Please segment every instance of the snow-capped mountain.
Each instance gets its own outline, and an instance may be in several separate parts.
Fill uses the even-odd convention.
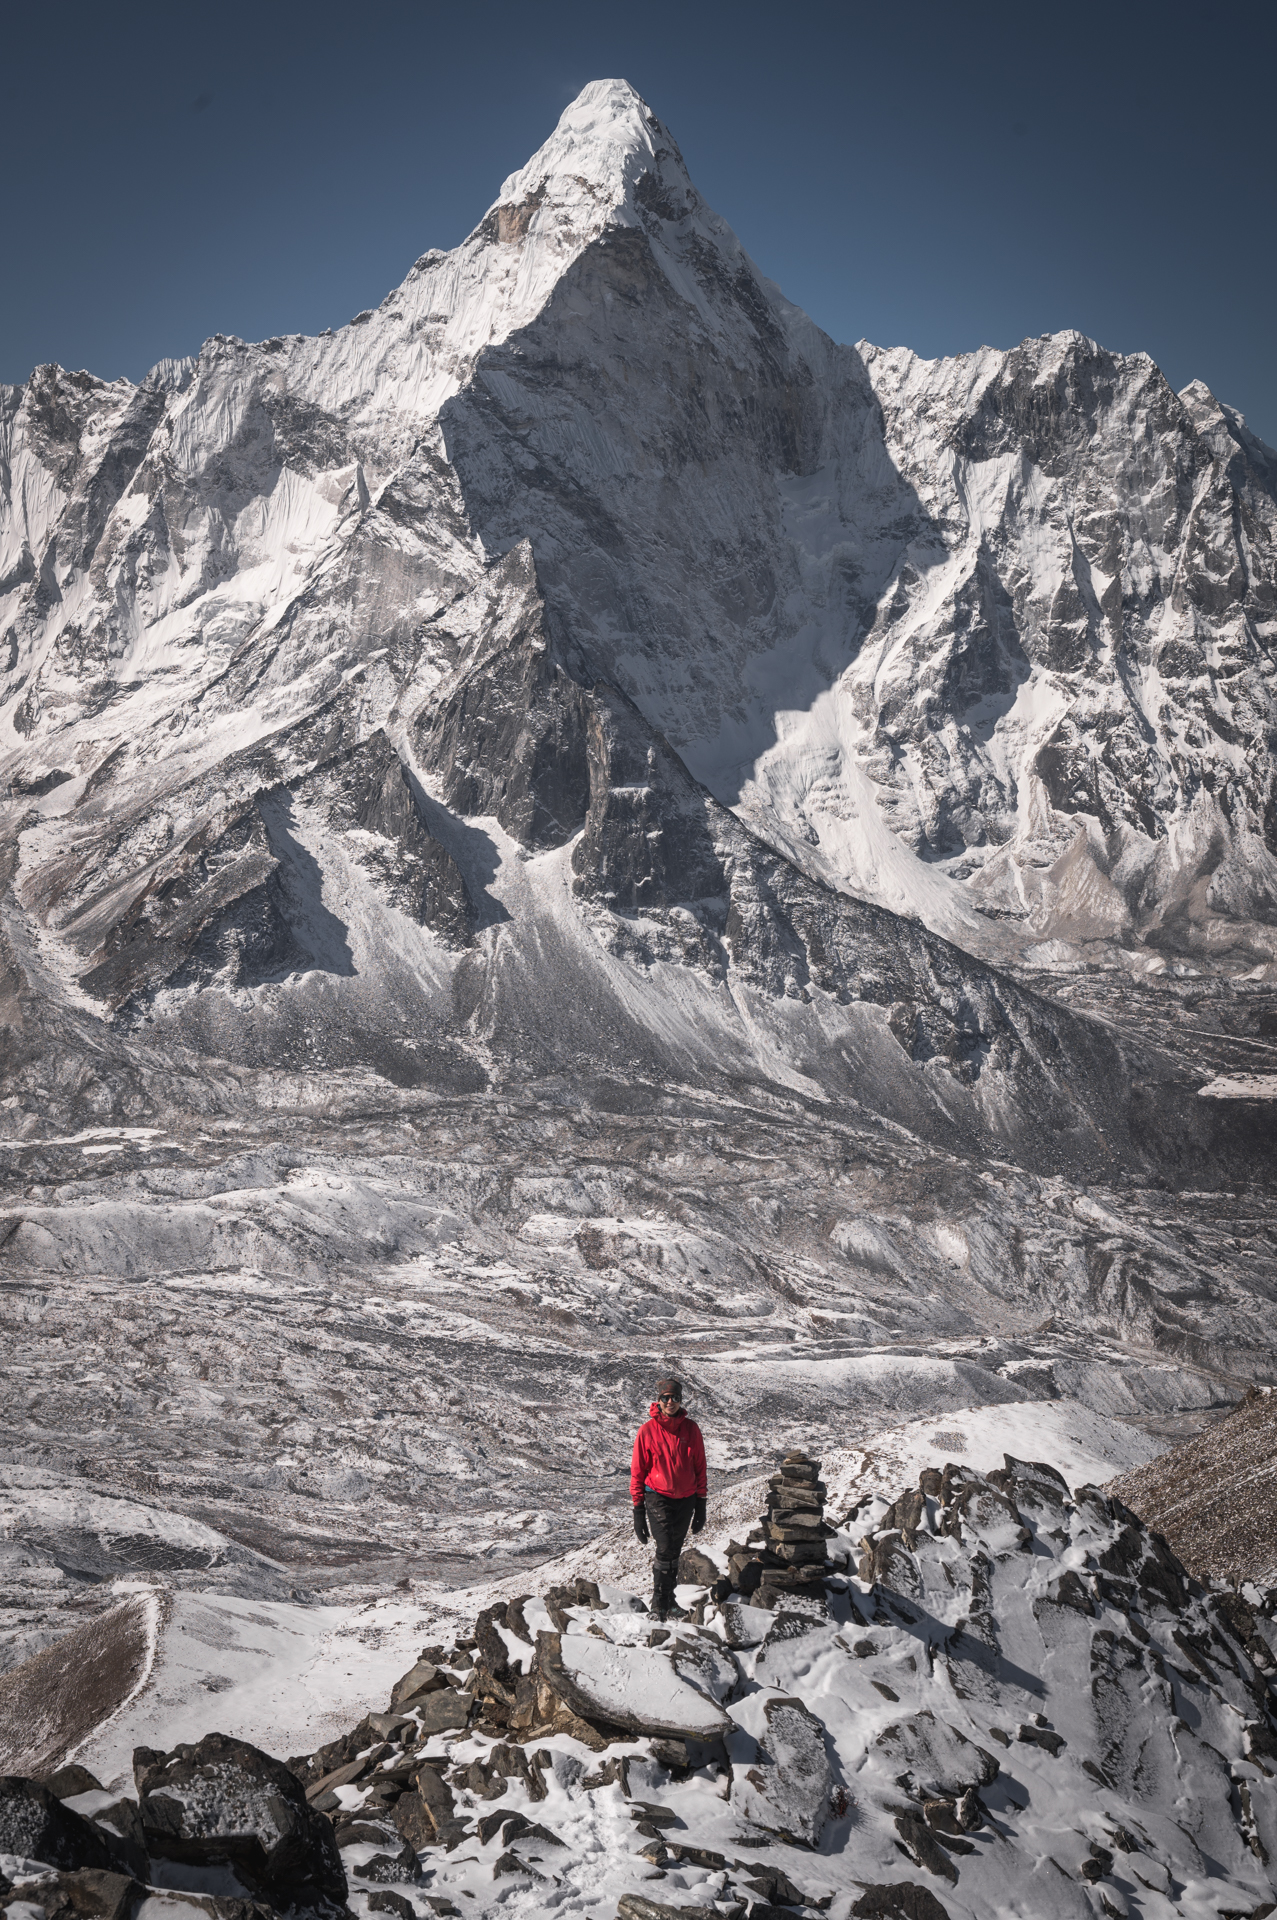
[[[560,658],[579,679],[603,678],[629,696],[711,791],[804,870],[995,956],[1058,937],[1267,958],[1277,878],[1269,836],[1277,460],[1198,384],[1177,398],[1146,356],[1113,356],[1073,333],[941,362],[833,343],[767,282],[693,188],[671,135],[623,81],[591,84],[461,248],[423,256],[379,308],[318,339],[211,340],[194,362],[164,362],[138,387],[47,367],[3,397],[0,737],[18,793],[58,776],[138,800],[313,712],[365,673],[362,725],[428,703],[450,666],[444,615],[526,540]],[[58,817],[86,795],[81,784],[58,796]]]
[[[927,936],[928,925],[987,958],[1041,953],[1048,933],[1265,950],[1272,482],[1262,448],[1200,391],[1178,401],[1146,359],[1119,360],[1072,336],[939,365],[835,345],[769,284],[694,190],[670,134],[623,81],[590,85],[461,248],[423,256],[379,308],[318,339],[211,340],[194,362],[163,362],[139,387],[46,367],[4,398],[0,719],[12,875],[7,914],[19,995],[256,1062],[369,1057],[415,1074],[423,1044],[452,1083],[482,1080],[488,1050],[596,1059],[601,1002],[630,1059],[662,1067],[673,1053],[806,1086],[849,1083],[883,1109],[918,1118],[898,1066],[931,1061],[921,1108],[1012,1136],[1031,1114],[1058,1134],[1090,1135],[1094,1087],[1117,1088],[1101,1038]]]

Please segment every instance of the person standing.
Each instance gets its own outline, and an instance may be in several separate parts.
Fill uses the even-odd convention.
[[[655,1547],[652,1611],[659,1620],[687,1617],[674,1598],[678,1564],[688,1530],[698,1534],[705,1524],[707,1489],[706,1460],[702,1433],[681,1403],[682,1384],[668,1375],[656,1381],[656,1396],[635,1439],[631,1467],[631,1491],[634,1530],[640,1542],[647,1545],[650,1535]]]

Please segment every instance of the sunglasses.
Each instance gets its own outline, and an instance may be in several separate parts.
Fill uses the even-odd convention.
[[[665,1402],[677,1403],[679,1396],[673,1393],[661,1393],[656,1396],[658,1403],[667,1403]]]

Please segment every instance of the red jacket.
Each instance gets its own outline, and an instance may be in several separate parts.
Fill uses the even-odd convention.
[[[705,1497],[707,1490],[706,1459],[703,1439],[698,1425],[682,1410],[669,1419],[664,1416],[656,1403],[651,1403],[649,1419],[639,1428],[634,1445],[631,1470],[631,1496],[633,1506],[643,1502],[645,1486],[670,1498]]]

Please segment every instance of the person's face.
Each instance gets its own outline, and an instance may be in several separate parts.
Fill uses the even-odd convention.
[[[671,1413],[677,1409],[679,1402],[678,1395],[671,1391],[657,1391],[657,1401],[663,1413]]]

